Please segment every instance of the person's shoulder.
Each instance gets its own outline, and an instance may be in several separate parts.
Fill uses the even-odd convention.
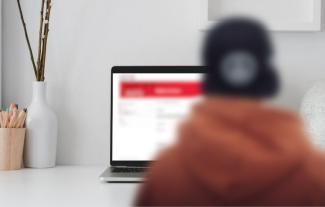
[[[145,182],[141,186],[138,193],[135,204],[139,206],[151,206],[158,203],[164,203],[165,194],[171,191],[171,186],[176,182],[178,178],[180,162],[179,161],[177,149],[175,147],[171,147],[162,151],[157,157],[154,162],[150,165],[145,177]]]
[[[263,122],[268,122],[269,124],[273,123],[277,123],[281,125],[293,125],[297,126],[298,125],[302,126],[303,125],[303,121],[299,114],[296,112],[289,109],[285,109],[270,105],[262,105],[261,107],[251,114],[251,116],[257,119],[259,119]]]
[[[166,176],[166,174],[179,165],[179,153],[177,147],[178,146],[172,146],[161,151],[150,166],[149,168],[148,175],[149,177],[158,176],[158,177],[162,176]]]
[[[315,147],[313,152],[306,163],[306,170],[311,176],[312,177],[318,180],[319,180],[319,182],[323,184],[324,191],[325,193],[325,151],[321,151],[320,149],[315,149]]]
[[[325,206],[325,196],[324,198],[325,192],[325,152],[320,150],[321,149],[314,149],[313,153],[309,156],[309,158],[305,164],[305,166],[303,170],[305,175],[308,179],[313,187],[312,188],[312,194],[313,200],[314,200],[321,203]]]

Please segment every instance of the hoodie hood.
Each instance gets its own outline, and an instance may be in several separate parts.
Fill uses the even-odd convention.
[[[310,145],[306,138],[301,121],[295,114],[275,109],[258,101],[230,98],[209,97],[194,107],[192,114],[189,118],[180,128],[180,137],[178,146],[181,158],[186,169],[194,181],[225,201],[247,199],[272,187],[277,185],[300,168],[310,152]]]

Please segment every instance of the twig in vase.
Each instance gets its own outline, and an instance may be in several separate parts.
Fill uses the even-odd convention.
[[[29,38],[27,30],[26,25],[23,14],[21,7],[20,0],[17,0],[17,2],[19,10],[21,21],[23,25],[25,36],[27,42],[30,55],[30,56],[34,70],[35,76],[37,76],[36,64],[35,63],[33,52],[31,47]]]
[[[40,75],[39,74],[41,66],[41,61],[42,45],[42,34],[43,30],[44,14],[44,10],[45,0],[42,0],[41,10],[40,15],[40,27],[39,32],[38,49],[37,66],[37,72],[36,77],[39,82],[40,78]]]
[[[47,0],[46,5],[46,12],[45,16],[44,31],[42,41],[42,52],[41,61],[40,76],[40,80],[43,81],[44,81],[44,76],[45,68],[46,58],[47,44],[49,29],[49,23],[51,11],[52,6],[51,5],[51,0]]]
[[[47,42],[48,38],[49,30],[49,23],[52,5],[51,4],[51,0],[42,0],[42,2],[40,14],[40,26],[38,44],[38,46],[37,65],[36,66],[35,61],[28,34],[23,14],[21,7],[20,0],[17,0],[17,2],[19,9],[21,20],[22,23],[24,28],[25,36],[28,46],[36,78],[37,81],[44,81],[44,75],[46,59]],[[45,14],[44,13],[44,9],[46,9]]]

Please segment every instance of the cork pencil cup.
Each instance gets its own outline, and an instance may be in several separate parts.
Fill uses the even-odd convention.
[[[22,162],[24,145],[26,129],[24,128],[0,128],[0,170],[16,170],[21,169],[22,165]]]

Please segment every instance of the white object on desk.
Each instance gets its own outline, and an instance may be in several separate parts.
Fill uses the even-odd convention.
[[[103,166],[99,167],[93,166],[59,166],[59,167],[47,169],[23,169],[23,170],[7,172],[7,171],[0,172],[0,206],[13,207],[19,206],[30,207],[72,207],[76,206],[81,207],[85,206],[86,207],[94,206],[99,207],[131,206],[135,196],[138,184],[123,184],[101,183],[98,178],[99,174],[106,168]]]
[[[24,156],[24,163],[26,167],[37,168],[45,168],[54,167],[56,163],[57,140],[58,132],[58,123],[56,115],[50,107],[47,102],[46,95],[46,82],[38,81],[33,82],[33,96],[31,104],[28,108],[26,124],[27,130],[25,145]]]

